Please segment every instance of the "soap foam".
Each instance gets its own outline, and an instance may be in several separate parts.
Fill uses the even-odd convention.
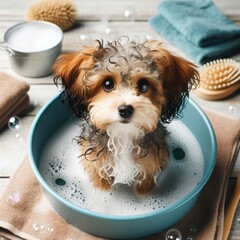
[[[27,53],[43,51],[50,49],[57,45],[61,40],[62,39],[62,35],[60,31],[56,28],[49,24],[47,24],[32,22],[33,23],[21,24],[20,25],[13,27],[15,28],[10,29],[6,36],[8,36],[7,37],[6,41],[9,46],[15,50],[21,52],[25,52]]]
[[[193,190],[202,178],[204,167],[204,161],[201,149],[199,144],[188,128],[180,120],[174,120],[167,128],[170,133],[168,140],[170,148],[170,163],[166,170],[160,173],[157,179],[158,187],[152,193],[142,196],[136,195],[133,189],[127,185],[121,184],[117,184],[113,186],[112,190],[108,191],[102,191],[93,187],[79,160],[80,152],[79,147],[73,139],[77,136],[81,134],[81,129],[76,121],[65,122],[52,136],[48,141],[42,152],[39,169],[43,177],[52,189],[68,201],[82,208],[101,213],[115,215],[135,215],[150,212],[159,209],[165,208],[175,203]],[[174,159],[172,150],[179,147],[185,151],[185,158],[181,160]],[[64,183],[59,185],[56,182]]]

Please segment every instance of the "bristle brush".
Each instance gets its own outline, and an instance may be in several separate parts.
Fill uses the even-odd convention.
[[[201,97],[210,100],[219,100],[224,98],[232,94],[237,91],[240,87],[240,67],[239,63],[231,59],[220,59],[205,64],[201,67],[200,72],[200,87],[196,90],[196,94]]]
[[[42,0],[38,2],[37,2],[31,6],[28,10],[26,14],[26,19],[29,21],[35,20],[39,20],[51,22],[59,26],[62,30],[66,30],[72,27],[74,24],[76,20],[76,10],[71,0]]]

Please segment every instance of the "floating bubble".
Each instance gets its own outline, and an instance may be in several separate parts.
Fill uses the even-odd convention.
[[[136,20],[135,19],[136,12],[134,8],[132,7],[127,7],[124,11],[123,15],[124,14],[125,19],[132,21]]]
[[[112,33],[112,29],[110,27],[106,27],[104,30],[104,33],[107,34],[111,34]]]
[[[229,105],[228,107],[228,111],[232,113],[236,113],[238,109],[237,107],[233,105]]]
[[[100,24],[102,25],[100,27],[105,33],[104,28],[105,30],[108,26],[109,28],[109,17],[106,15],[102,17],[101,20]]]
[[[186,240],[193,240],[195,239],[191,236],[187,236]]]
[[[192,233],[196,233],[197,230],[196,227],[192,226],[191,228],[190,226],[189,232]]]
[[[239,218],[238,216],[236,221],[239,226],[240,226],[240,216]]]
[[[91,36],[87,34],[80,34],[79,38],[81,43],[84,45],[89,44],[92,42]]]
[[[172,229],[168,230],[165,236],[165,240],[182,240],[182,236],[179,230],[175,229]]]
[[[13,206],[17,205],[20,201],[21,197],[20,198],[20,193],[17,189],[17,191],[13,191],[9,193],[7,197],[7,202],[11,205]]]
[[[10,118],[8,122],[8,126],[10,130],[12,130],[15,134],[15,138],[18,142],[18,145],[22,148],[26,148],[26,141],[24,137],[19,133],[23,132],[21,130],[21,124],[22,126],[21,119],[19,117],[15,116],[14,116]]]
[[[146,34],[145,36],[145,40],[151,40],[155,39],[155,36],[154,36],[150,34]]]
[[[34,231],[39,231],[44,229],[45,227],[45,225],[41,223],[34,223],[36,222],[32,223],[32,227]]]
[[[19,117],[18,116],[14,116],[10,118],[8,122],[8,125],[9,129],[10,129],[14,131],[16,131],[20,129],[21,125],[21,121]]]
[[[53,226],[49,225],[46,226],[46,230],[48,233],[52,233],[54,230]]]
[[[17,133],[16,135],[15,133],[15,138],[16,138],[20,147],[20,148],[25,149],[27,144],[26,145],[26,140],[25,139],[21,134]]]
[[[32,104],[33,104],[33,107],[37,107],[41,108],[44,104],[38,101],[39,100],[34,100]],[[61,87],[62,90],[62,86],[57,86],[58,91]]]
[[[34,223],[33,222],[32,227],[34,231],[38,231],[40,228],[38,224],[36,223]]]

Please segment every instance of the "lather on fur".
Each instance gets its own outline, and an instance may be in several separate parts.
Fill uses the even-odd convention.
[[[63,88],[62,96],[75,115],[84,120],[82,124],[83,132],[77,139],[81,149],[81,158],[85,169],[89,174],[94,186],[105,190],[110,189],[112,185],[119,183],[134,185],[138,193],[143,194],[150,191],[156,184],[156,177],[159,172],[167,167],[169,156],[168,147],[166,141],[167,131],[162,123],[168,123],[179,116],[192,87],[197,85],[199,78],[195,65],[184,59],[174,55],[164,48],[162,43],[155,41],[149,41],[142,43],[126,40],[125,43],[123,37],[117,41],[109,42],[104,45],[103,41],[98,41],[98,46],[89,46],[80,51],[61,55],[57,60],[53,68],[55,76],[54,80],[56,84],[62,84]]]

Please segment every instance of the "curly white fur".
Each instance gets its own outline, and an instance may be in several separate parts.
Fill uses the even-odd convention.
[[[139,146],[136,142],[136,140],[143,135],[143,131],[138,129],[132,124],[113,123],[108,127],[106,132],[109,137],[108,144],[107,143],[108,149],[111,153],[104,163],[104,164],[99,170],[99,175],[106,178],[106,173],[109,178],[113,177],[114,179],[113,185],[118,183],[122,183],[130,185],[134,182],[139,174],[144,175],[142,167],[134,161],[132,154],[134,152],[137,154],[139,154],[141,150]]]

